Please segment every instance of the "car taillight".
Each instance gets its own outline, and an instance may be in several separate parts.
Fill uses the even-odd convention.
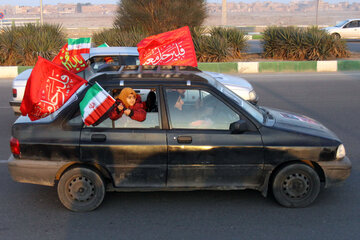
[[[13,137],[11,137],[10,141],[10,145],[11,151],[13,154],[14,155],[18,155],[16,156],[20,155],[20,145],[18,139],[17,139]]]
[[[13,97],[16,98],[17,96],[17,90],[18,89],[14,88],[12,90]]]

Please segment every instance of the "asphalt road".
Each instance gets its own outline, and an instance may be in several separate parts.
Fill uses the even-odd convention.
[[[260,40],[249,40],[248,43],[248,49],[245,51],[248,53],[261,53],[263,52],[262,45]],[[348,48],[350,52],[359,53],[360,53],[360,40],[346,40]]]
[[[248,239],[360,239],[360,129],[358,125],[360,114],[360,72],[323,74],[318,73],[300,74],[279,74],[241,75],[252,83],[260,98],[259,104],[302,113],[318,120],[335,132],[344,142],[349,157],[353,164],[352,174],[343,186],[323,190],[314,204],[304,209],[290,209],[281,207],[270,198],[263,198],[258,191],[210,191],[176,192],[122,193],[108,193],[102,205],[96,211],[85,213],[74,213],[67,210],[60,204],[55,188],[12,182],[5,163],[0,163],[0,239],[146,239],[166,240],[187,239],[207,240]],[[6,160],[10,154],[9,147],[10,127],[15,118],[7,104],[10,94],[10,81],[0,80],[0,87],[0,133],[0,152],[2,160]]]

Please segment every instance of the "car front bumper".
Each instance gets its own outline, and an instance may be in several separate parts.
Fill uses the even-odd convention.
[[[42,185],[49,186],[54,186],[56,177],[60,169],[70,163],[67,162],[45,161],[27,160],[15,159],[12,154],[8,160],[8,168],[11,176],[14,181],[25,183],[29,183]]]
[[[332,161],[324,162],[318,162],[319,166],[320,165],[324,172],[326,180],[325,187],[326,188],[331,186],[338,185],[347,179],[350,175],[351,170],[352,166],[350,159],[347,157],[345,157],[341,160]]]

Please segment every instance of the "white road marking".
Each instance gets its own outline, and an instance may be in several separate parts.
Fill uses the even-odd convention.
[[[2,163],[6,164],[4,163],[8,163],[8,160],[0,160],[0,164]]]

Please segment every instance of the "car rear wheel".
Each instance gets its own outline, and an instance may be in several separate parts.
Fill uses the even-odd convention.
[[[313,168],[307,165],[303,164],[293,164],[285,167],[280,170],[276,175],[273,182],[272,188],[274,196],[278,203],[286,207],[305,207],[311,204],[317,197],[320,191],[320,179],[318,175]]]
[[[63,205],[70,210],[75,211],[90,211],[96,209],[102,202],[104,198],[105,194],[105,187],[104,182],[101,176],[96,172],[88,168],[81,167],[77,167],[71,169],[63,174],[60,179],[57,188],[59,198]]]

